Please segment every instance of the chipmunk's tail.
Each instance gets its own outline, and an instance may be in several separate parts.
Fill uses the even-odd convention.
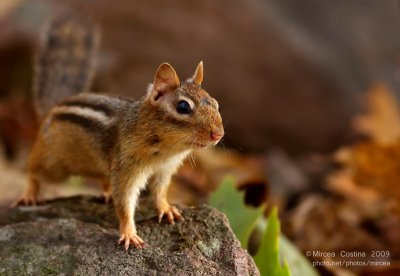
[[[97,49],[99,34],[96,26],[87,20],[69,15],[64,15],[51,21],[45,33],[44,45],[39,52],[36,60],[34,84],[33,92],[36,111],[40,119],[56,104],[67,97],[87,90],[92,78],[94,71],[94,56]]]

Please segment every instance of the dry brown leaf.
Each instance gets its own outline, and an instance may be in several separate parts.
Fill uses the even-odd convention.
[[[335,160],[341,164],[344,168],[339,172],[335,172],[328,177],[328,186],[337,192],[350,198],[360,200],[367,202],[375,201],[379,198],[383,201],[387,199],[395,199],[400,201],[400,116],[399,107],[394,97],[392,91],[384,84],[379,82],[371,88],[367,94],[367,112],[363,115],[358,117],[355,122],[355,126],[358,131],[369,136],[370,140],[366,142],[360,142],[352,147],[339,149],[334,156]]]
[[[367,230],[367,234],[374,234],[374,238],[383,246],[390,250],[392,260],[396,260],[399,256],[400,218],[400,116],[399,107],[391,91],[383,83],[377,83],[369,92],[367,98],[367,112],[356,119],[355,126],[359,132],[371,138],[367,141],[361,141],[350,147],[342,148],[335,153],[334,158],[343,167],[339,170],[331,173],[327,178],[327,186],[331,191],[344,197],[346,204],[352,208],[353,212],[354,231],[363,231]],[[357,243],[353,244],[365,250],[369,246]],[[370,268],[366,268],[365,273]],[[371,250],[374,250],[372,245]]]
[[[356,118],[354,122],[354,126],[357,131],[370,137],[374,141],[379,144],[386,145],[396,143],[400,136],[400,116],[399,107],[396,100],[393,95],[393,93],[386,85],[381,82],[377,82],[367,93],[366,104],[367,113]]]
[[[336,161],[339,161],[343,166],[342,170],[331,174],[328,178],[327,182],[329,187],[340,194],[345,195],[353,199],[361,200],[370,203],[380,198],[381,200],[389,198],[400,200],[400,141],[390,145],[382,145],[371,141],[369,142],[361,142],[350,148],[340,150],[336,155]]]

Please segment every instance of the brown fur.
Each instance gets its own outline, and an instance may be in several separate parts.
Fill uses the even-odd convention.
[[[92,78],[93,72],[93,60],[97,47],[99,36],[95,26],[87,19],[79,18],[69,15],[63,15],[52,22],[45,33],[46,35],[42,46],[36,58],[34,92],[35,106],[39,117],[42,118],[50,109],[53,106],[61,100],[67,97],[81,92],[87,89]]]
[[[137,234],[133,219],[138,195],[151,178],[150,187],[161,219],[165,214],[171,224],[182,217],[178,210],[169,204],[166,197],[170,179],[182,161],[191,150],[215,144],[223,135],[222,119],[218,111],[218,103],[201,88],[201,82],[203,78],[203,66],[200,62],[192,79],[181,83],[174,69],[168,64],[164,63],[158,68],[153,83],[144,97],[136,102],[116,97],[89,93],[82,93],[65,99],[51,109],[44,118],[36,141],[29,158],[28,165],[30,182],[18,203],[35,203],[40,183],[48,181],[60,181],[71,175],[81,175],[98,179],[103,183],[104,195],[109,194],[111,188],[115,206],[120,222],[121,241],[124,241],[126,250],[131,243],[140,248],[145,244]],[[186,101],[194,108],[190,114],[180,114],[176,108],[179,101]],[[219,133],[219,138],[215,139],[212,133]]]

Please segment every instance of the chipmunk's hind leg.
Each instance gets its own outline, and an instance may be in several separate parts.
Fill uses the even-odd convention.
[[[102,181],[102,195],[104,199],[105,203],[109,203],[112,199],[112,195],[111,184],[110,180],[107,179]]]
[[[38,195],[40,188],[40,183],[38,180],[31,176],[29,179],[28,183],[25,188],[23,192],[16,202],[11,206],[15,207],[21,205],[29,205],[33,206],[37,204],[38,202]]]

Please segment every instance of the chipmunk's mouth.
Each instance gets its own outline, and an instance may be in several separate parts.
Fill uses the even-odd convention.
[[[208,145],[209,144],[205,144],[196,142],[191,142],[193,143],[187,143],[190,145],[194,147],[203,148],[207,147]]]

